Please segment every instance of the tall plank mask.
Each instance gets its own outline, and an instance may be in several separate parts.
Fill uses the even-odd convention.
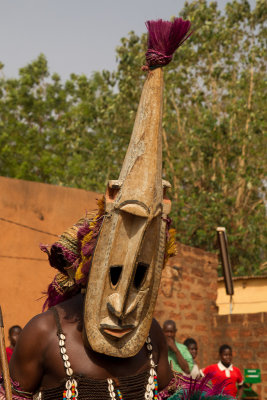
[[[162,66],[171,61],[171,55],[166,51],[172,46],[172,53],[189,35],[185,37],[190,27],[190,22],[178,18],[174,22],[156,21],[149,21],[147,25],[149,30],[149,49],[147,53],[148,73],[142,93],[130,142],[118,180],[109,181],[105,196],[105,214],[91,264],[85,298],[84,313],[84,333],[92,349],[97,352],[116,357],[132,357],[140,351],[149,333],[159,286],[164,259],[166,236],[166,220],[171,208],[171,203],[165,196],[165,191],[169,184],[162,180],[162,124],[163,78]],[[155,31],[160,29],[167,45],[167,50],[161,48],[160,55],[157,46],[162,46],[155,39]],[[169,46],[176,32],[176,45]]]

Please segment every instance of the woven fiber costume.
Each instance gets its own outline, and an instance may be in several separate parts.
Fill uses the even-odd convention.
[[[49,256],[50,264],[60,271],[48,289],[48,297],[45,305],[52,308],[57,326],[58,346],[66,374],[66,380],[53,389],[42,390],[36,395],[44,400],[57,399],[128,400],[177,399],[187,397],[187,389],[194,388],[203,397],[215,394],[206,381],[196,382],[178,375],[173,378],[168,388],[162,393],[158,392],[157,368],[152,355],[153,343],[149,334],[163,266],[169,256],[175,252],[173,232],[169,230],[169,213],[172,206],[165,193],[170,184],[162,179],[162,126],[163,74],[162,67],[171,61],[173,53],[189,35],[190,22],[175,18],[174,22],[154,21],[147,22],[149,36],[146,68],[148,72],[141,97],[130,143],[118,180],[109,181],[104,199],[98,202],[99,209],[96,215],[80,221],[60,237],[59,241],[52,246],[50,251],[43,247]],[[83,333],[84,343],[96,353],[121,359],[134,357],[144,347],[149,364],[147,371],[131,376],[102,380],[79,376],[72,370],[71,359],[68,355],[68,337],[63,331],[57,309],[52,307],[76,294],[80,291],[85,291],[84,306]]]

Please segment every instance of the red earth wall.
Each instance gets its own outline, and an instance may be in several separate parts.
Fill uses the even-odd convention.
[[[30,318],[41,312],[44,300],[42,292],[46,290],[56,272],[53,268],[49,267],[46,254],[40,251],[39,243],[52,244],[57,240],[57,236],[72,225],[88,211],[96,209],[96,199],[102,196],[95,193],[82,190],[0,177],[0,303],[2,307],[6,331],[11,326],[17,324],[23,327]],[[8,222],[7,220],[50,233],[46,234]]]

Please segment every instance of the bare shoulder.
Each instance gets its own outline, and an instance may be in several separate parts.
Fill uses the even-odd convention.
[[[49,328],[51,324],[54,319],[53,313],[50,308],[48,311],[38,314],[31,319],[26,325],[24,329],[32,328],[32,327],[43,330],[44,329]]]
[[[37,315],[28,322],[19,336],[15,349],[10,361],[10,371],[12,379],[18,381],[25,390],[31,390],[35,388],[35,384],[39,382],[43,367],[43,361],[45,352],[50,340],[55,333],[56,327],[52,311],[47,311],[47,312]],[[32,379],[28,379],[31,375]]]
[[[30,320],[26,325],[22,331],[19,337],[18,344],[23,341],[24,342],[26,341],[27,343],[30,338],[32,344],[37,340],[40,342],[47,341],[53,332],[56,328],[53,314],[51,310],[45,312],[37,315]]]

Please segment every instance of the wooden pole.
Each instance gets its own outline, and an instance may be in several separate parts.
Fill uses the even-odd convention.
[[[6,351],[5,342],[4,331],[4,327],[2,311],[0,305],[0,362],[1,364],[4,381],[5,395],[6,400],[12,400],[12,393],[10,377]]]

